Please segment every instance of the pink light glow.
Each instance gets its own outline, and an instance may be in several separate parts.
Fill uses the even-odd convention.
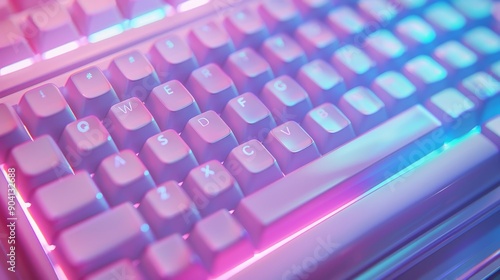
[[[7,66],[0,69],[0,76],[3,76],[8,74],[19,70],[27,67],[33,64],[33,62],[34,62],[32,58],[28,58]]]
[[[43,59],[49,59],[63,54],[78,48],[79,46],[78,42],[74,41],[69,43],[68,43],[61,46],[57,47],[42,54]]]

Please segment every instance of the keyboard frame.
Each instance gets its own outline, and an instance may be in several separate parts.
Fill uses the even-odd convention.
[[[216,18],[220,24],[225,15],[242,6],[257,5],[258,0],[216,0],[190,10],[180,13],[168,13],[162,20],[137,28],[128,30],[109,39],[94,43],[84,45],[74,50],[50,59],[39,61],[28,67],[0,77],[0,103],[6,103],[16,108],[20,99],[25,92],[42,84],[53,83],[63,88],[70,74],[91,66],[97,66],[103,70],[107,69],[112,59],[121,54],[134,50],[138,50],[146,54],[157,40],[170,32],[178,34],[185,38],[192,25]],[[29,258],[33,258],[32,264],[35,269],[27,269],[27,275],[32,273],[44,279],[58,279],[55,270],[50,269],[53,265],[36,238],[35,231],[20,232],[20,240],[25,244],[22,249],[31,251]],[[19,209],[19,228],[31,228],[29,218]],[[6,191],[0,195],[3,203]],[[479,268],[477,274],[489,267]],[[499,185],[492,190],[498,193]],[[23,264],[24,269],[31,266]],[[497,209],[500,202],[496,202]],[[2,209],[7,209],[2,205]]]

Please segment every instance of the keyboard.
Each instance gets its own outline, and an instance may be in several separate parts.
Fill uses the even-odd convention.
[[[0,175],[2,265],[0,279],[137,279],[479,279],[500,277],[500,2],[489,0],[354,0],[105,0],[95,1],[73,0],[0,0]]]

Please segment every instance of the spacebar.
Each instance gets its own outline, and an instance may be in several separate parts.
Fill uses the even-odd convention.
[[[258,259],[249,266],[238,272],[232,279],[344,279],[351,278],[376,260],[404,244],[434,224],[445,218],[471,200],[494,187],[500,179],[498,168],[500,164],[500,154],[498,148],[482,134],[473,134],[457,144],[419,165],[404,175],[404,179],[382,184],[379,188],[341,211],[332,215],[300,235]]]
[[[421,106],[417,105],[403,112],[341,147],[308,164],[242,200],[236,209],[235,214],[248,231],[251,238],[258,250],[262,250],[266,248],[301,228],[359,196],[377,184],[389,178],[417,160],[441,146],[444,142],[444,135],[440,122],[431,114]]]

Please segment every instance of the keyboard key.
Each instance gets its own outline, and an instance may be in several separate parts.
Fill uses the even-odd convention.
[[[498,116],[485,123],[482,127],[482,134],[483,134],[488,137],[491,142],[495,143],[500,149],[500,116]]]
[[[167,1],[163,1],[166,2],[177,9],[179,9],[179,6],[184,3],[188,1],[182,0],[165,0]],[[188,4],[187,6],[189,6]]]
[[[188,233],[196,222],[200,219],[200,215],[195,205],[184,191],[179,187],[175,181],[170,181],[160,185],[156,188],[148,191],[142,200],[138,209],[149,224],[157,237],[162,237],[177,233],[182,235]]]
[[[407,58],[407,47],[402,44],[400,40],[393,35],[390,31],[383,29],[376,31],[368,36],[364,42],[365,49],[367,54],[381,67],[386,68],[398,68]]]
[[[16,169],[16,186],[26,200],[31,195],[36,188],[60,178],[73,173],[70,166],[52,138],[48,135],[44,135],[31,142],[22,143],[11,150],[10,156],[7,162],[7,166]]]
[[[13,8],[9,1],[10,0],[0,0],[0,20],[3,19],[8,18],[10,14],[14,13],[13,12]]]
[[[134,97],[116,104],[111,107],[106,118],[103,122],[108,129],[116,144],[119,149],[130,149],[138,153],[146,140],[151,136],[161,132],[155,120],[141,101],[138,98]]]
[[[183,183],[182,187],[188,194],[196,205],[200,213],[204,216],[210,215],[218,210],[223,209],[231,210],[234,209],[243,196],[239,186],[235,179],[219,161],[215,160],[210,160],[191,170]]]
[[[326,102],[336,103],[340,97],[346,90],[346,86],[343,78],[336,70],[323,60],[318,59],[310,62],[301,67],[297,75],[297,80],[308,94],[313,104],[316,105],[322,104]]]
[[[117,0],[116,3],[121,12],[125,17],[129,19],[133,19],[137,17],[161,8],[162,8],[162,2],[159,0]]]
[[[26,126],[32,137],[36,138],[46,134],[52,136],[54,140],[58,140],[61,133],[67,124],[75,120],[75,117],[58,88],[53,84],[46,84],[28,91],[24,94],[20,101],[19,106],[20,117]]]
[[[289,278],[304,276],[314,279],[324,279],[334,275],[340,279],[346,279],[359,274],[361,269],[381,259],[402,246],[407,248],[408,237],[418,232],[424,232],[434,225],[439,224],[438,236],[445,238],[450,235],[444,232],[451,230],[463,222],[463,215],[454,217],[461,221],[456,223],[451,220],[441,221],[455,213],[476,197],[487,192],[500,178],[498,171],[499,158],[498,149],[481,135],[474,135],[436,157],[431,158],[423,164],[419,165],[405,176],[404,181],[391,181],[380,186],[373,192],[342,209],[346,202],[355,197],[351,194],[347,197],[331,196],[322,203],[314,202],[314,207],[328,213],[334,213],[316,226],[311,228],[282,245],[242,270],[232,279],[259,279],[267,277],[277,279],[285,275]],[[473,206],[478,212],[464,214],[471,216],[470,221],[477,221],[476,213],[494,205],[500,192],[496,192]],[[426,245],[435,242],[436,238],[428,238],[421,247],[419,238],[418,250],[409,250],[397,255],[413,260],[414,253],[421,257],[421,248],[427,250],[435,247]],[[312,271],[305,261],[304,255],[321,256],[321,269]],[[298,213],[293,213],[292,217],[288,216],[289,223],[304,223]],[[435,272],[442,271],[431,265],[422,269],[424,274],[426,268]],[[379,278],[388,271],[383,268],[374,278]],[[332,230],[339,225],[344,225],[341,230]],[[351,192],[354,185],[345,185]],[[269,209],[276,210],[276,202],[272,205]],[[469,186],[471,181],[475,182],[473,189]],[[280,223],[279,231],[283,232],[284,228]],[[370,274],[359,277],[373,278]],[[370,182],[369,188],[376,186]],[[444,274],[436,274],[434,278],[438,277]],[[287,193],[291,190],[287,184]],[[317,248],[314,254],[311,248]],[[270,225],[274,220],[267,220]],[[258,211],[257,213],[270,213]],[[451,222],[451,227],[446,226]]]
[[[4,68],[4,67],[30,58],[34,55],[20,28],[13,22],[8,19],[0,20],[0,29],[3,33],[0,37],[0,57],[3,57],[0,61],[0,69]],[[12,34],[9,36],[5,35],[7,34]]]
[[[183,181],[190,170],[198,165],[198,164],[190,148],[174,130],[168,130],[150,137],[146,142],[139,153],[139,157],[149,170],[153,178],[157,182],[165,182],[169,180],[175,180],[179,182]]]
[[[175,234],[158,241],[148,246],[142,256],[141,261],[145,271],[149,277],[149,279],[170,279],[174,280],[191,279],[207,279],[207,273],[199,258],[183,238],[179,234]]]
[[[492,24],[496,27],[494,28],[497,33],[500,32],[500,5],[497,1],[497,3],[493,3],[492,14],[494,19],[494,23]]]
[[[485,63],[490,63],[496,59],[498,59],[500,54],[500,37],[494,32],[492,30],[485,27],[478,27],[474,29],[469,31],[464,35],[463,40],[464,45],[468,47],[476,53],[479,57],[479,61]]]
[[[443,132],[440,128],[440,122],[420,106],[415,106],[346,144],[249,196],[243,198],[234,213],[238,219],[248,231],[257,250],[261,251],[306,225],[329,213],[334,209],[357,197],[378,183],[388,178],[406,166],[441,146],[444,142]],[[394,160],[399,157],[410,160],[407,164]],[[318,207],[319,201],[328,202],[328,207]],[[304,187],[304,182],[308,182],[308,187]],[[416,139],[421,146],[415,144]],[[410,152],[414,154],[409,159]],[[330,202],[336,202],[333,206]]]
[[[465,47],[457,41],[449,41],[437,47],[434,51],[433,57],[437,60],[436,61],[446,68],[447,72],[457,78],[472,74],[476,65],[478,58],[475,53]],[[462,74],[458,77],[456,75],[458,74]]]
[[[19,117],[12,107],[4,103],[0,103],[0,120],[2,120],[0,123],[0,143],[3,143],[0,147],[0,162],[4,162],[12,148],[19,144],[30,140],[30,138],[24,127],[24,126]]]
[[[424,12],[424,16],[427,21],[431,24],[437,33],[439,37],[443,36],[448,37],[457,33],[453,33],[459,31],[464,28],[467,22],[465,18],[456,10],[450,5],[444,2],[439,2],[434,4],[427,8]]]
[[[118,150],[113,140],[106,129],[95,116],[90,116],[85,118],[75,121],[67,125],[64,130],[58,143],[61,150],[74,170],[86,170],[90,173],[93,173],[99,164],[105,157],[118,152]]]
[[[300,122],[308,111],[313,108],[311,102],[305,90],[293,79],[285,75],[286,76],[281,76],[270,81],[266,84],[260,96],[262,101],[269,108],[270,108],[276,122],[279,123],[284,123],[290,120]]]
[[[269,131],[276,126],[276,124],[268,108],[253,94],[248,92],[230,100],[223,111],[221,117],[232,130],[238,142],[243,142],[252,139],[258,139],[263,140]]]
[[[371,88],[376,95],[385,104],[387,111],[390,115],[396,115],[416,104],[417,104],[418,100],[416,92],[416,87],[404,76],[398,72],[390,71],[382,74],[376,78],[372,84]]]
[[[275,159],[263,145],[257,139],[253,139],[244,143],[233,149],[224,162],[224,166],[235,178],[239,184],[243,193],[248,195],[283,177],[283,174]]]
[[[128,277],[134,280],[146,280],[142,274],[137,267],[133,265],[132,261],[129,259],[122,259],[112,263],[100,269],[84,278],[86,280],[105,280],[116,279],[116,277]]]
[[[426,102],[426,108],[438,118],[442,123],[447,133],[446,136],[448,141],[459,137],[470,131],[477,124],[476,107],[473,102],[463,95],[457,90],[452,88],[448,88],[430,97]]]
[[[294,121],[289,121],[273,129],[268,135],[263,144],[271,153],[276,159],[283,173],[287,174],[295,170],[309,162],[319,157],[320,155],[313,139]]]
[[[302,65],[308,61],[302,48],[291,38],[285,34],[281,33],[265,39],[260,51],[265,59],[269,62],[273,71],[276,76],[285,74],[294,75]]]
[[[143,164],[131,150],[124,150],[116,154],[110,155],[103,160],[95,172],[94,179],[97,184],[100,188],[106,199],[112,205],[117,205],[124,202],[138,203],[149,189],[155,188],[155,184],[149,172]]]
[[[80,0],[75,0],[73,8],[73,16],[75,23],[83,34],[88,36],[102,30],[122,23],[123,20],[115,1],[113,0],[92,1]]]
[[[331,61],[335,69],[341,73],[344,78],[346,83],[348,87],[353,87],[357,84],[361,83],[370,82],[375,76],[377,71],[375,67],[375,62],[369,57],[361,50],[354,46],[350,45],[346,45],[335,52],[332,57]]]
[[[460,91],[476,105],[480,116],[480,120],[484,121],[498,114],[499,114],[498,108],[500,108],[500,82],[485,72],[478,72],[464,79],[459,86]]]
[[[146,106],[155,118],[156,121],[161,130],[173,129],[180,133],[183,130],[185,125],[189,119],[199,114],[200,110],[197,103],[187,89],[178,80],[173,80],[154,88],[145,103]]]
[[[243,9],[234,13],[233,13],[226,17],[224,21],[224,25],[233,40],[233,41],[237,48],[252,47],[257,48],[269,35],[267,28],[262,20],[258,14],[252,10],[247,9]]]
[[[491,13],[493,9],[493,5],[492,1],[488,0],[479,0],[472,3],[466,0],[453,0],[452,2],[455,7],[463,14],[467,17],[469,21],[473,21],[479,23],[483,20],[487,19],[491,17]]]
[[[124,100],[133,97],[137,97],[142,101],[146,100],[151,90],[160,84],[159,79],[153,67],[144,55],[137,51],[132,51],[114,59],[110,65],[109,70],[111,76],[111,80],[121,100]]]
[[[190,45],[197,57],[201,65],[214,62],[219,64],[224,62],[227,56],[234,51],[234,45],[229,36],[224,29],[214,22],[209,22],[202,25],[194,27],[189,34],[188,39]]]
[[[251,92],[257,94],[261,92],[263,85],[274,77],[274,76],[269,63],[265,60],[251,48],[245,48],[231,54],[226,61],[224,69],[230,75],[236,86],[239,92]]]
[[[151,60],[161,81],[177,80],[183,82],[187,79],[192,71],[198,67],[198,63],[191,49],[181,38],[176,35],[167,35],[167,36],[157,41],[150,50]]]
[[[220,113],[228,101],[232,98],[238,95],[238,93],[234,84],[230,77],[225,74],[218,65],[211,63],[194,70],[188,80],[188,87],[196,100],[202,111],[214,110],[218,113]]]
[[[223,161],[231,150],[237,145],[236,138],[230,129],[219,116],[213,111],[207,111],[189,120],[184,130],[181,135],[184,140],[192,149],[195,156],[199,163],[203,163],[213,159]]]
[[[365,30],[367,26],[366,21],[356,12],[352,8],[345,6],[341,6],[333,10],[328,13],[327,22],[334,32],[339,38],[343,42],[349,42],[353,41],[358,42],[361,35]]]
[[[12,6],[16,9],[20,11],[22,11],[30,8],[40,4],[40,2],[36,0],[24,0],[20,1],[10,1]]]
[[[425,99],[440,90],[446,85],[448,73],[443,67],[430,57],[425,55],[420,55],[410,60],[404,65],[403,70],[404,75],[416,86],[418,94],[421,99]]]
[[[381,25],[387,26],[397,17],[400,11],[400,8],[392,3],[388,0],[360,0],[358,3],[359,10],[366,18],[372,20]]]
[[[390,0],[390,2],[397,6],[400,9],[406,11],[404,12],[409,12],[413,11],[414,12],[418,11],[427,4],[428,0]]]
[[[315,18],[324,16],[331,10],[332,6],[332,2],[328,0],[295,0],[294,2],[299,10],[303,15],[305,17]]]
[[[30,40],[31,44],[38,53],[43,53],[45,52],[74,41],[78,40],[80,37],[77,30],[72,21],[72,20],[65,7],[57,2],[53,1],[53,2],[40,5],[32,10],[29,14],[26,29],[27,36]],[[50,10],[50,15],[45,11]]]
[[[490,72],[497,80],[500,79],[500,61],[497,62],[492,65],[494,66],[491,66],[490,71]]]
[[[338,48],[339,44],[338,40],[334,33],[325,25],[319,21],[315,20],[312,20],[302,24],[296,29],[295,33],[295,37],[306,53],[309,59],[324,58],[330,57],[334,50]]]
[[[370,89],[363,87],[356,87],[343,95],[340,99],[338,105],[344,114],[349,118],[352,123],[353,127],[357,134],[363,133],[381,123],[387,119],[387,112],[384,104]]]
[[[33,211],[31,212],[50,245],[60,231],[85,219],[95,215],[110,208],[90,176],[87,172],[78,172],[73,175],[66,176],[61,179],[40,187],[34,194],[32,200]]]
[[[350,122],[344,114],[336,107],[330,103],[325,103],[311,110],[305,117],[302,123],[302,125],[305,130],[314,140],[321,154],[325,154],[334,149],[349,141],[355,137],[354,131]]]
[[[246,231],[226,210],[220,210],[197,223],[190,235],[188,240],[213,275],[217,275],[228,270],[253,256],[253,247]]]
[[[412,15],[405,18],[399,22],[396,26],[395,30],[396,34],[409,49],[417,51],[428,48],[436,41],[436,34],[433,28],[419,16]]]
[[[65,86],[68,92],[67,99],[75,114],[79,118],[85,117],[91,115],[95,115],[100,119],[104,118],[111,106],[119,102],[118,98],[115,91],[100,69],[96,67],[91,67],[86,69],[85,69],[71,75]]]
[[[271,33],[287,32],[291,32],[299,25],[301,21],[301,17],[297,9],[291,0],[273,0],[269,1],[264,1],[259,7],[259,12],[261,16],[266,23]]]
[[[68,270],[72,272],[71,276],[75,278],[79,278],[88,273],[109,264],[122,258],[137,258],[144,248],[153,241],[153,235],[151,229],[138,212],[130,203],[125,203],[84,221],[62,232],[59,237],[56,243],[57,252],[61,255],[61,259]]]

